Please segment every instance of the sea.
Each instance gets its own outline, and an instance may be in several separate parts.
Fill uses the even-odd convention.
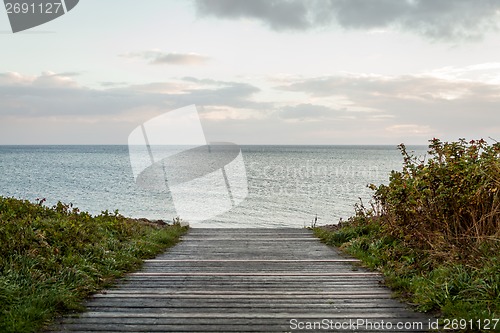
[[[396,146],[385,145],[293,146],[262,145],[258,146],[239,146],[244,168],[245,186],[248,190],[243,199],[229,209],[203,220],[186,221],[193,227],[241,228],[258,227],[308,227],[317,219],[317,225],[334,224],[347,219],[354,214],[354,205],[361,202],[368,207],[373,193],[366,185],[388,184],[391,170],[401,170],[403,160]],[[172,193],[168,191],[152,191],[138,185],[132,168],[129,147],[125,145],[104,145],[88,146],[54,145],[50,146],[0,146],[0,196],[26,199],[34,202],[43,199],[45,205],[51,206],[60,201],[77,207],[94,215],[106,211],[119,213],[128,217],[170,221],[179,216]],[[203,189],[191,186],[189,196],[193,203],[200,202],[200,207],[211,202],[210,194]],[[413,151],[416,156],[425,157],[426,146],[408,146],[408,150]],[[198,159],[194,163],[204,163]]]

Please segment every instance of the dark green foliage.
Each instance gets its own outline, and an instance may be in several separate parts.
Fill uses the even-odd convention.
[[[314,231],[326,243],[337,246],[362,260],[368,268],[383,271],[387,283],[402,297],[422,311],[430,311],[449,319],[489,319],[500,318],[500,143],[489,145],[483,140],[473,141],[443,142],[435,138],[430,142],[427,160],[421,160],[408,153],[404,145],[399,145],[404,159],[402,172],[392,171],[388,185],[369,186],[375,191],[371,210],[357,204],[356,215],[340,226],[333,228],[318,228]]]
[[[469,249],[485,242],[498,242],[500,233],[500,143],[489,145],[483,140],[466,142],[463,138],[457,142],[445,143],[433,138],[429,146],[429,156],[426,162],[419,160],[407,152],[404,145],[400,145],[404,161],[402,172],[392,171],[389,185],[372,186],[375,191],[374,197],[379,208],[383,223],[392,234],[420,246],[434,249],[438,247],[444,252]]]
[[[11,198],[0,197],[0,332],[35,332],[52,319],[55,315],[74,310],[81,310],[81,301],[90,294],[102,288],[126,272],[138,268],[144,258],[150,257],[176,243],[179,237],[185,230],[177,226],[163,226],[159,224],[142,222],[126,218],[115,212],[111,214],[106,211],[97,216],[92,216],[71,206],[60,203],[51,208],[43,206],[41,201],[36,204]]]

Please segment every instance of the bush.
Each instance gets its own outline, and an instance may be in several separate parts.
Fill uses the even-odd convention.
[[[314,231],[325,243],[335,245],[362,260],[367,267],[381,271],[385,277],[386,284],[391,287],[404,299],[421,311],[431,311],[445,319],[465,319],[476,325],[468,331],[481,331],[477,320],[490,320],[498,318],[500,311],[500,142],[489,145],[483,140],[448,142],[431,139],[427,159],[419,158],[409,154],[403,144],[399,145],[403,158],[403,171],[391,171],[389,185],[369,186],[375,191],[371,207],[367,209],[361,204],[356,205],[356,214],[347,221],[336,227],[318,228]]]
[[[374,199],[386,230],[396,237],[420,247],[447,252],[451,250],[457,255],[464,249],[479,248],[482,243],[498,243],[500,231],[500,143],[489,145],[483,140],[474,140],[467,142],[463,139],[456,142],[442,142],[438,139],[431,139],[429,147],[429,156],[427,162],[409,154],[403,144],[399,146],[404,160],[402,172],[395,171],[391,173],[389,185],[371,186],[375,191]]]

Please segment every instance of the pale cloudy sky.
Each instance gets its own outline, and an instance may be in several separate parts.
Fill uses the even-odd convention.
[[[72,11],[53,21],[25,32],[12,34],[5,9],[0,10],[0,144],[126,144],[129,133],[144,121],[167,111],[191,104],[203,107],[202,120],[207,138],[214,141],[227,141],[244,144],[425,144],[432,136],[452,141],[458,138],[500,138],[500,0],[494,0],[230,0],[82,0]]]

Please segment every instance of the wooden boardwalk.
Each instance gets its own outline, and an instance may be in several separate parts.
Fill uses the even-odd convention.
[[[391,291],[381,285],[381,275],[355,267],[356,260],[348,258],[317,240],[310,231],[303,229],[192,229],[178,245],[153,260],[147,260],[141,272],[130,274],[115,287],[93,297],[86,305],[88,311],[77,318],[65,318],[51,329],[58,332],[288,332],[297,331],[396,332],[427,331],[429,317],[410,311],[406,306],[391,298]],[[397,324],[407,326],[397,330]]]

